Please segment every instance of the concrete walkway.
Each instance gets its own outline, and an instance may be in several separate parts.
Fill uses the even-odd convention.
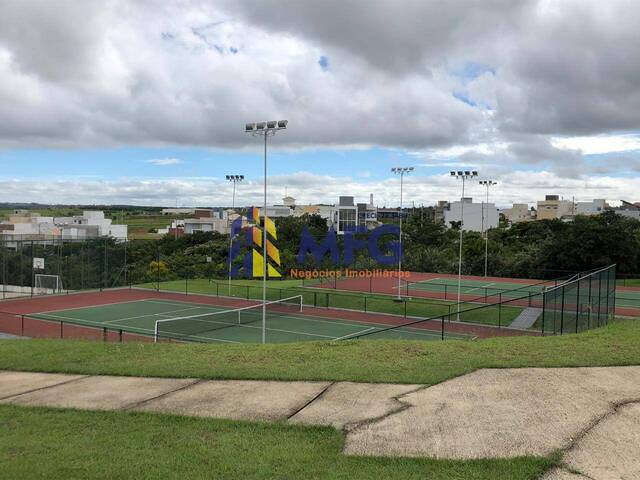
[[[542,313],[543,310],[539,308],[530,307],[524,309],[513,321],[510,325],[511,328],[526,329],[531,328]]]
[[[334,426],[346,432],[345,454],[407,456],[459,459],[484,458],[505,458],[524,455],[547,455],[560,450],[564,452],[562,467],[546,474],[545,480],[581,479],[640,478],[640,366],[596,368],[481,370],[434,386],[337,382],[210,381],[204,380],[68,375],[0,371],[0,403],[99,410],[127,410],[258,421],[284,421],[301,424]]]

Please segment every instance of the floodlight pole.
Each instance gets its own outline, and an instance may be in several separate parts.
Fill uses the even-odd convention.
[[[245,132],[255,135],[262,135],[264,138],[264,184],[263,213],[263,285],[262,324],[262,343],[266,344],[266,294],[268,269],[267,244],[267,137],[275,135],[278,130],[282,130],[287,128],[288,120],[281,120],[279,121],[274,121],[246,124],[245,128]]]
[[[228,282],[228,293],[231,297],[231,285],[232,277],[231,279],[232,262],[231,253],[233,241],[233,236],[231,230],[231,223],[228,214],[227,217],[227,227],[229,231],[230,240],[229,255]],[[235,203],[236,183],[244,180],[244,175],[227,175],[226,178],[229,181],[233,183],[232,204],[232,211],[235,211]]]
[[[478,175],[477,171],[456,171],[458,172],[450,171],[451,176],[455,177],[462,180],[461,212],[459,243],[458,281],[457,292],[457,307],[456,320],[460,322],[461,285],[462,264],[463,246],[464,216],[464,202],[465,184],[466,180],[475,177]]]
[[[262,344],[266,344],[266,290],[268,269],[267,266],[268,261],[267,252],[267,143],[268,131],[264,131],[264,175],[263,222],[263,279],[262,292],[263,296],[262,315]]]
[[[395,167],[390,170],[395,174],[400,175],[400,200],[399,223],[399,227],[400,229],[399,234],[398,267],[398,283],[397,288],[398,292],[397,299],[401,301],[401,278],[402,256],[402,227],[403,205],[403,181],[404,175],[410,173],[415,168],[411,167]]]
[[[485,222],[484,207],[482,212],[483,220],[483,233],[485,237],[485,256],[484,275],[485,279],[488,275],[488,223],[489,221],[488,216],[489,192],[489,188],[492,186],[497,185],[497,182],[490,180],[484,180],[479,182],[481,186],[482,185],[486,187],[486,203],[485,203],[487,211],[486,220],[486,230],[485,227]]]

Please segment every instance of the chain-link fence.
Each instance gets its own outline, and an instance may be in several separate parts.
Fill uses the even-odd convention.
[[[604,325],[613,317],[615,311],[616,291],[616,266],[612,265],[564,283],[559,286],[545,290],[543,301],[542,332],[553,334],[575,333]]]

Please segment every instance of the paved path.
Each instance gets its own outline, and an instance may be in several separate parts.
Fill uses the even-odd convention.
[[[482,458],[504,458],[525,455],[548,455],[559,450],[564,452],[562,466],[545,475],[545,480],[565,480],[640,478],[640,367],[481,370],[434,386],[337,382],[213,381],[201,380],[48,374],[0,371],[0,403],[100,410],[126,410],[169,413],[182,415],[262,421],[278,421],[314,425],[332,425],[346,433],[345,453],[363,455],[408,456],[461,459]]]
[[[539,308],[530,307],[524,309],[513,321],[510,325],[511,328],[528,329],[532,327],[541,314],[542,314],[543,310]]]

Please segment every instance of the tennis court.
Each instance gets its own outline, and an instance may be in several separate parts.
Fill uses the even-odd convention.
[[[616,292],[616,307],[636,308],[640,308],[640,289],[624,288],[618,288]]]
[[[66,322],[86,326],[124,330],[128,332],[157,337],[161,340],[174,339],[184,341],[223,343],[259,343],[262,339],[262,305],[232,309],[206,304],[156,298],[144,299],[103,305],[83,307],[30,314],[31,318]],[[344,339],[366,332],[373,332],[388,326],[380,323],[363,322],[306,315],[301,297],[293,297],[286,300],[267,303],[266,342],[271,343],[332,340]],[[402,327],[382,332],[374,338],[424,340],[441,340],[441,332],[422,328]],[[472,339],[471,335],[446,332],[445,338]]]
[[[545,285],[541,283],[529,285],[521,283],[514,283],[498,281],[493,281],[469,279],[461,279],[461,295],[475,295],[479,297],[484,296],[501,294],[502,297],[509,298],[518,298],[523,297],[531,293],[535,294],[540,293]],[[420,281],[403,284],[401,288],[407,288],[411,291],[424,291],[452,293],[457,292],[458,280],[454,278],[444,277],[438,277]]]

